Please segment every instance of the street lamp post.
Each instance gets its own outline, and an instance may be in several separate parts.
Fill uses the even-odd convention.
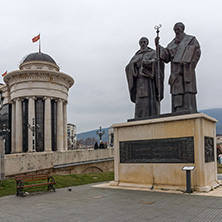
[[[35,118],[32,118],[32,126],[28,123],[27,125],[30,130],[32,131],[32,135],[33,139],[32,142],[33,140],[32,147],[33,148],[32,151],[35,152],[36,151],[35,136],[37,129],[38,127],[39,129],[39,125],[37,124],[35,124]]]
[[[74,134],[70,136],[71,142],[71,148],[74,149],[74,139],[76,136],[76,134]]]
[[[98,135],[100,139],[100,144],[102,141],[102,137],[105,133],[104,129],[103,132],[101,127],[101,125],[99,131],[97,130],[96,134]]]

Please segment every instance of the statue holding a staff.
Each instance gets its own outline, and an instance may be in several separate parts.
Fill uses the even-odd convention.
[[[171,62],[171,72],[169,80],[170,90],[172,97],[172,113],[193,113],[197,112],[196,97],[197,92],[196,83],[195,69],[200,57],[200,46],[196,38],[193,36],[185,34],[184,31],[185,27],[183,23],[179,22],[174,25],[175,38],[168,44],[166,48],[159,45],[159,36],[156,37],[155,42],[156,46],[159,47],[160,56],[160,60],[166,63]]]
[[[128,85],[130,96],[131,101],[135,103],[135,119],[141,119],[153,116],[156,116],[160,114],[160,102],[163,98],[163,91],[164,69],[164,63],[158,60],[156,51],[148,47],[149,41],[146,37],[142,37],[139,41],[140,48],[132,58],[129,63],[126,67],[126,73]]]

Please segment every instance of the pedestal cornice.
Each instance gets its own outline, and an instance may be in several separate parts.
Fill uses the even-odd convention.
[[[207,120],[209,120],[216,123],[217,121],[216,119],[205,114],[201,113],[195,113],[193,114],[180,115],[165,117],[155,118],[151,119],[141,120],[137,120],[124,123],[120,123],[114,124],[110,127],[115,128],[117,128],[127,126],[125,127],[130,126],[145,125],[151,123],[149,124],[164,122],[178,121],[185,120],[194,119],[203,118]]]

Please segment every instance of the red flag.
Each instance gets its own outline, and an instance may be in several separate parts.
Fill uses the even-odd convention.
[[[2,78],[3,77],[7,74],[7,70],[6,72],[2,74]]]
[[[40,38],[40,33],[39,35],[33,38],[32,39],[33,43],[38,41]]]

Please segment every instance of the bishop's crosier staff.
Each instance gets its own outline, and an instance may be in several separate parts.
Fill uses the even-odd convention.
[[[159,40],[158,43],[156,46],[157,59],[157,63],[158,67],[157,67],[158,83],[158,97],[159,105],[159,109],[158,113],[160,114],[160,106],[161,94],[160,89],[161,85],[160,78],[160,53]],[[156,31],[158,39],[159,39],[159,31],[160,33],[159,29],[163,26],[160,24],[154,27],[154,28]]]

